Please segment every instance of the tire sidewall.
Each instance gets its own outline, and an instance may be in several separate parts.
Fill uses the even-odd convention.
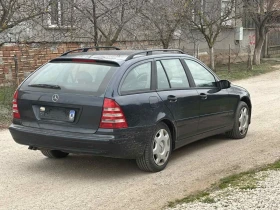
[[[240,113],[243,107],[244,109],[244,107],[247,108],[249,116],[249,120],[251,115],[250,110],[248,106],[245,102],[241,101],[238,106],[235,117],[235,122],[234,129],[236,129],[236,133],[238,133],[240,139],[241,138],[245,138],[249,129],[249,126],[250,124],[248,120],[248,127],[245,133],[245,134],[242,135],[239,130],[239,119]]]
[[[172,149],[172,138],[171,133],[167,125],[163,123],[158,123],[160,124],[157,124],[152,136],[147,146],[146,150],[148,158],[150,164],[149,164],[151,169],[156,172],[160,171],[164,169],[168,163],[171,155]],[[162,129],[165,129],[168,133],[170,140],[170,150],[169,155],[166,161],[163,165],[160,166],[155,163],[153,155],[153,146],[154,138],[158,131]]]

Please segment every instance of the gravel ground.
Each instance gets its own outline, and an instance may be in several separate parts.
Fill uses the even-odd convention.
[[[160,209],[170,201],[184,197],[190,193],[206,188],[223,177],[276,161],[280,156],[280,134],[279,130],[280,120],[280,70],[234,83],[248,88],[251,94],[253,106],[252,122],[246,139],[239,141],[229,140],[222,135],[209,138],[193,143],[178,150],[173,153],[168,166],[164,171],[157,173],[147,173],[139,171],[133,160],[123,160],[81,155],[71,155],[67,158],[62,160],[55,160],[47,159],[37,151],[29,151],[26,146],[19,145],[14,142],[7,130],[0,131],[0,143],[1,147],[0,158],[0,210],[51,209],[74,209],[93,210],[131,209],[135,210],[146,209]]]
[[[191,203],[179,205],[175,206],[177,207],[166,209],[169,210],[201,210],[205,209],[210,210],[234,210],[238,209],[240,210],[257,209],[276,210],[280,210],[280,171],[264,171],[256,174],[256,176],[262,177],[266,177],[266,178],[258,182],[256,188],[251,190],[244,190],[233,188],[228,188],[214,193],[209,196],[216,201],[213,203],[205,203],[197,201]],[[224,196],[218,196],[220,195],[226,195]]]

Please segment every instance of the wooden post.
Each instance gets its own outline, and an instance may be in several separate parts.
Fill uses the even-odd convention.
[[[267,58],[268,56],[268,32],[265,37],[264,50],[264,57]]]
[[[253,64],[252,61],[253,63],[252,54],[252,50],[250,45],[248,45],[248,59],[247,72],[249,70],[253,70]]]
[[[194,42],[194,49],[193,56],[197,58],[196,53],[196,42]]]
[[[229,56],[228,69],[229,74],[231,71],[231,44],[229,44]]]
[[[199,59],[199,43],[197,46],[197,59]]]
[[[16,81],[16,85],[19,86],[20,81],[19,83],[18,71],[19,73],[18,64],[18,59],[16,55],[14,55],[15,70]]]

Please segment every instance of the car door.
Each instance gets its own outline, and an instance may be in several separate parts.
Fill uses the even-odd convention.
[[[188,137],[196,135],[197,133],[199,117],[199,106],[200,98],[198,94],[197,90],[190,88],[190,84],[180,59],[172,58],[174,59],[166,59],[156,60],[157,74],[157,92],[160,97],[164,102],[171,112],[176,122],[177,130],[177,140],[182,140]]]
[[[159,102],[160,100],[158,95],[153,87],[153,81],[152,64],[153,60],[146,60],[137,63],[133,65],[128,69],[124,75],[119,87],[119,92],[118,96],[114,96],[114,98],[121,107],[126,117],[127,122],[130,127],[141,127],[150,126],[154,124],[160,111]]]
[[[198,133],[202,133],[224,127],[230,124],[231,122],[229,115],[228,105],[229,101],[228,90],[224,89],[220,89],[217,85],[215,76],[204,66],[197,61],[189,59],[184,59],[191,74],[195,84],[195,89],[197,90],[200,97],[200,109],[199,114],[200,116],[198,129]]]

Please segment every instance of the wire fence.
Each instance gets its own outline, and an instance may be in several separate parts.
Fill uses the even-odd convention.
[[[231,45],[229,45],[227,50],[215,50],[215,56],[214,54],[215,64],[218,65],[227,65],[227,69],[229,73],[231,70],[231,65],[235,63],[247,63],[248,69],[246,70],[250,70],[252,69],[252,65],[253,49],[251,45],[249,45],[245,48],[241,49],[233,49]],[[209,65],[210,63],[210,56],[208,52],[204,53],[200,52],[199,45],[194,48],[193,52],[193,56],[199,59],[205,63]]]

